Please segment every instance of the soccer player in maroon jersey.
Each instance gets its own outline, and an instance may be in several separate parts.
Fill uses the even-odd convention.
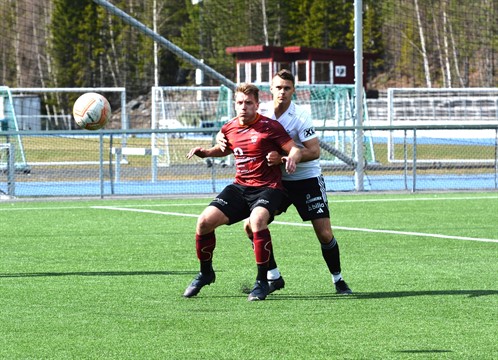
[[[235,160],[236,173],[234,183],[227,186],[209,205],[198,218],[196,229],[196,246],[197,256],[200,262],[200,272],[184,292],[183,296],[188,298],[197,295],[203,286],[211,284],[215,281],[215,273],[212,266],[213,252],[216,244],[215,229],[220,226],[233,224],[248,218],[253,232],[254,251],[257,265],[256,283],[248,297],[248,301],[264,300],[269,292],[267,274],[272,246],[268,224],[285,195],[282,183],[282,172],[278,166],[269,166],[267,155],[273,151],[288,154],[282,157],[286,172],[291,173],[295,171],[296,165],[301,160],[301,153],[283,127],[277,122],[256,113],[259,106],[259,89],[253,84],[242,84],[235,90],[235,107],[237,116],[222,127],[221,131],[227,140],[227,147],[223,151],[218,144],[209,149],[198,147],[192,148],[187,155],[188,159],[195,155],[202,158],[209,157],[221,157],[233,153]]]

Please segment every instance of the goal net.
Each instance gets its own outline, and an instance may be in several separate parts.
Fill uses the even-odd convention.
[[[437,89],[431,88],[390,88],[388,92],[388,105],[387,114],[389,125],[410,125],[415,123],[419,125],[487,125],[494,123],[498,120],[498,88],[465,88],[449,89],[441,88]],[[464,131],[453,129],[421,129],[416,131],[417,142],[434,145],[459,146],[473,146],[485,144],[494,145],[496,135],[494,130],[486,129],[468,129]],[[396,151],[407,139],[403,130],[390,131],[388,139],[388,159],[392,162],[402,162],[401,151]],[[416,161],[423,162],[462,162],[458,157],[459,152],[454,147],[452,152],[448,152],[448,156],[439,158],[423,158]],[[482,162],[482,160],[465,159],[465,162]]]
[[[235,115],[232,91],[224,86],[219,87],[152,87],[152,127],[158,129],[191,128],[203,128],[208,131],[201,133],[197,132],[190,135],[194,138],[204,139],[213,137],[212,130],[220,127],[226,121]],[[296,90],[294,100],[297,105],[305,107],[311,113],[314,126],[318,128],[329,127],[345,128],[354,126],[354,86],[344,85],[300,85]],[[319,131],[322,148],[321,161],[325,164],[353,164],[355,156],[355,130],[339,130],[330,131],[323,130]],[[159,148],[158,165],[169,166],[175,159],[185,154],[175,154],[173,147],[169,146],[169,138],[179,136],[172,132],[155,135],[152,139],[152,148]],[[372,138],[367,131],[364,140],[364,156],[367,162],[375,162],[375,156]],[[260,103],[272,102],[272,97],[269,85],[260,85]],[[364,124],[369,125],[366,118]],[[367,114],[366,108],[363,113]]]
[[[188,135],[173,132],[163,133],[153,133],[151,137],[151,149],[157,149],[157,166],[167,166],[181,162],[185,155],[184,150],[180,147],[170,146],[170,139],[179,137],[188,136],[190,140],[197,140],[212,144],[213,135],[212,130],[221,127],[226,121],[234,116],[234,112],[232,100],[232,91],[224,86],[217,87],[211,86],[203,86],[199,87],[152,87],[152,103],[151,107],[152,129],[168,129],[189,128],[196,129]],[[200,129],[206,129],[205,132],[194,131]],[[229,158],[218,161],[230,161]]]

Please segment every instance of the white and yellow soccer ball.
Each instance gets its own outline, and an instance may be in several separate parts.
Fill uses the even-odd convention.
[[[84,129],[91,130],[97,130],[103,128],[107,123],[111,115],[111,108],[108,100],[100,94],[92,92],[88,92],[81,95],[76,101],[73,106],[73,116],[78,126]]]

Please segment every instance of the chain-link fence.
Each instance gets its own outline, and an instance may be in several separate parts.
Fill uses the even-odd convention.
[[[235,170],[231,158],[215,159],[186,159],[187,152],[194,146],[208,147],[212,145],[216,129],[158,129],[154,130],[113,130],[97,132],[79,131],[57,131],[43,132],[13,131],[0,133],[0,148],[0,190],[5,196],[16,197],[71,196],[171,195],[216,193],[233,181]],[[498,125],[469,126],[381,126],[364,128],[371,133],[371,141],[377,157],[364,165],[364,191],[476,190],[498,190]],[[322,167],[328,191],[354,191],[356,164],[334,156],[334,135],[322,139]],[[20,136],[27,163],[22,167],[16,166],[12,152],[17,150],[14,142],[9,145],[8,140]],[[151,147],[153,135],[168,139],[159,147]],[[338,136],[345,128],[316,128]],[[167,152],[169,157],[167,165],[157,160]],[[390,151],[396,152],[396,161],[390,160]]]

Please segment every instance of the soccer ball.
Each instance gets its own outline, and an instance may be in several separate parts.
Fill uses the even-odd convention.
[[[91,130],[98,130],[105,126],[111,115],[111,108],[107,99],[103,96],[97,93],[89,92],[82,95],[77,99],[73,106],[73,116],[78,126],[84,129]]]

